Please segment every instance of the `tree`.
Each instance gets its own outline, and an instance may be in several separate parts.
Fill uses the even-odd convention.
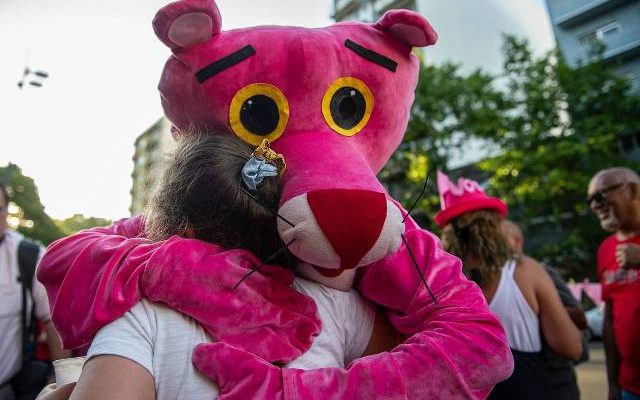
[[[46,213],[39,197],[36,185],[32,179],[22,174],[21,169],[16,165],[10,164],[5,167],[0,167],[0,177],[3,177],[9,193],[10,215],[9,219],[12,224],[20,232],[28,237],[41,242],[46,245],[58,238],[63,237],[64,233],[59,229],[51,218]]]
[[[640,99],[630,93],[629,82],[617,75],[602,60],[602,50],[587,62],[574,68],[570,67],[558,53],[551,52],[537,58],[533,56],[526,42],[513,37],[506,37],[504,47],[506,59],[504,67],[509,90],[505,93],[510,108],[504,116],[507,128],[493,138],[503,151],[500,156],[483,161],[479,166],[493,174],[489,186],[510,204],[513,218],[523,222],[528,231],[548,239],[531,245],[528,249],[539,258],[545,258],[566,270],[574,277],[595,276],[595,255],[599,242],[605,234],[599,227],[595,218],[589,214],[585,198],[587,185],[592,175],[600,169],[617,165],[625,165],[637,169],[639,164],[623,160],[616,141],[623,135],[635,132],[640,126]]]
[[[58,226],[65,235],[70,235],[84,229],[93,228],[93,227],[110,225],[112,221],[108,219],[103,218],[91,217],[87,217],[81,214],[75,214],[70,217],[63,220],[55,220],[56,225]]]
[[[411,111],[411,118],[402,144],[381,173],[380,178],[392,196],[402,202],[405,207],[409,206],[420,191],[427,174],[434,178],[436,168],[445,169],[455,150],[472,137],[488,137],[496,131],[504,129],[501,118],[501,111],[506,105],[501,92],[493,87],[494,77],[479,70],[465,76],[460,71],[458,65],[448,63],[441,66],[421,65],[420,76],[416,91],[416,98]],[[420,205],[420,209],[427,210],[430,214],[438,208],[438,199],[435,192],[435,178],[427,187],[431,190]]]
[[[573,68],[555,51],[537,57],[533,55],[526,41],[506,36],[503,49],[505,55],[504,74],[498,78],[478,70],[464,77],[457,65],[422,66],[409,126],[403,142],[379,177],[392,195],[408,207],[418,194],[427,173],[433,178],[437,168],[446,170],[456,150],[472,139],[481,138],[487,146],[499,147],[498,155],[476,164],[489,177],[487,191],[506,200],[511,210],[511,218],[523,225],[528,238],[527,252],[562,268],[577,279],[595,275],[595,255],[598,244],[605,235],[584,200],[589,179],[597,170],[616,165],[626,165],[637,170],[640,165],[623,159],[617,145],[621,136],[638,133],[640,128],[640,99],[630,93],[630,84],[602,61],[603,46],[595,47],[588,60]],[[430,216],[439,210],[434,179],[428,185],[430,190],[418,207]],[[437,229],[431,223],[426,228]]]

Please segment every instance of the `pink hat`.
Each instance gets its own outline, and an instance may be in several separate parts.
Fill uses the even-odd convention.
[[[508,208],[506,204],[498,198],[487,196],[481,187],[475,181],[460,177],[456,186],[453,184],[447,175],[438,170],[437,175],[437,183],[440,197],[441,211],[435,215],[435,222],[442,228],[452,219],[467,212],[485,209],[495,210],[504,217],[508,214]]]

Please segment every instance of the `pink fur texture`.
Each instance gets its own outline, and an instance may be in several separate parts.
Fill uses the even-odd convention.
[[[261,133],[271,135],[273,149],[283,154],[287,163],[280,213],[293,221],[293,226],[278,224],[282,238],[296,239],[291,251],[324,278],[323,283],[346,289],[353,283],[363,296],[385,308],[394,327],[409,339],[394,350],[357,360],[346,369],[299,370],[274,368],[263,360],[287,359],[308,348],[317,327],[315,309],[288,291],[275,269],[252,275],[248,289],[237,293],[236,303],[253,305],[237,312],[249,319],[248,327],[282,336],[279,342],[263,347],[249,334],[245,343],[237,328],[229,326],[230,310],[219,304],[229,300],[228,284],[256,258],[241,250],[227,250],[179,238],[153,245],[122,227],[133,223],[125,220],[111,227],[89,230],[53,244],[42,260],[38,276],[48,288],[54,320],[66,344],[85,342],[102,325],[120,316],[143,295],[166,303],[217,331],[228,336],[217,345],[198,347],[193,361],[202,372],[220,382],[220,399],[483,399],[495,384],[511,375],[513,363],[502,326],[490,312],[479,288],[463,276],[460,261],[444,251],[436,236],[419,228],[396,202],[387,195],[376,176],[401,141],[408,121],[419,64],[411,48],[435,43],[436,34],[422,15],[406,10],[390,11],[376,24],[342,23],[325,28],[259,27],[222,32],[220,14],[212,0],[180,0],[161,9],[153,22],[157,35],[172,51],[159,84],[164,111],[178,131],[203,130],[240,136],[254,143],[262,137],[245,133],[240,112],[253,106],[248,96],[240,106],[233,101],[255,87],[278,101],[278,127]],[[333,111],[349,114],[358,102],[326,101],[337,87],[347,99],[358,91],[365,100],[362,118],[345,128],[331,121]],[[364,212],[352,212],[354,205],[361,204]],[[180,271],[180,279],[169,279]]]
[[[385,193],[376,176],[401,141],[406,127],[417,79],[418,61],[411,51],[413,45],[424,46],[435,42],[436,34],[426,20],[418,14],[405,10],[388,12],[377,24],[343,23],[320,29],[306,29],[295,27],[258,27],[219,32],[217,21],[209,39],[178,47],[166,37],[183,16],[191,16],[196,12],[211,15],[216,22],[219,14],[214,3],[207,0],[171,3],[159,11],[153,25],[160,39],[172,48],[173,56],[168,60],[159,85],[165,114],[179,131],[199,129],[228,132],[232,100],[239,90],[251,84],[264,83],[277,87],[288,101],[289,117],[284,134],[273,142],[273,148],[284,155],[289,167],[284,177],[282,204],[316,190],[355,189]],[[403,226],[398,218],[387,224],[387,231],[374,232],[381,242],[374,248],[375,240],[364,253],[353,254],[337,251],[338,242],[315,248],[311,243],[325,243],[328,235],[317,226],[341,224],[338,220],[317,221],[318,215],[308,211],[304,218],[299,218],[294,229],[279,223],[281,234],[287,243],[295,238],[291,250],[299,259],[323,268],[354,267],[368,264],[397,250]],[[322,110],[324,95],[335,81],[345,77],[358,79],[368,87],[372,94],[373,109],[365,126],[354,136],[341,136],[328,125]],[[247,46],[252,46],[255,54],[222,70],[203,82],[195,78],[199,70]],[[348,40],[369,51],[373,51],[397,64],[393,71],[359,54],[344,44]],[[284,218],[302,214],[299,205],[281,209]],[[337,198],[331,206],[338,210],[353,193],[347,193],[344,202]],[[342,244],[342,248],[351,250],[359,246],[356,241]],[[354,231],[349,237],[362,237],[362,232]],[[387,212],[383,212],[379,226],[384,224]],[[202,27],[193,31],[209,28],[209,24],[202,22]],[[352,230],[360,225],[352,223]],[[339,260],[355,260],[348,263]]]

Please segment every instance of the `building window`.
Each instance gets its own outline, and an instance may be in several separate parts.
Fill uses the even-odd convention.
[[[620,33],[622,29],[620,23],[617,21],[606,25],[598,29],[596,32],[597,37],[601,40],[605,40]]]
[[[580,43],[584,46],[591,46],[597,41],[603,42],[621,33],[622,29],[620,22],[615,21],[600,27],[593,31],[585,34],[580,37]]]

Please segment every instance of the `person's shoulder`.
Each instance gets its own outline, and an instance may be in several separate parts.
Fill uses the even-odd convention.
[[[5,237],[17,246],[19,245],[26,248],[40,251],[44,249],[44,247],[41,242],[30,238],[17,231],[7,229],[5,232]]]
[[[130,312],[132,316],[142,318],[149,323],[149,326],[152,331],[160,333],[170,340],[182,340],[184,335],[188,337],[196,333],[204,338],[206,335],[204,330],[200,324],[193,318],[162,303],[153,302],[143,298]]]
[[[539,262],[533,258],[527,255],[522,255],[520,259],[517,263],[517,268],[521,270],[523,273],[535,275],[541,274],[545,274],[547,273],[543,265]]]
[[[25,237],[20,233],[16,231],[10,229],[6,229],[4,235],[6,240],[16,244],[25,239]]]
[[[608,248],[614,247],[617,243],[617,241],[616,234],[614,233],[605,238],[600,244],[598,250],[598,252],[604,251]],[[636,240],[640,240],[640,236],[636,238],[639,238]]]
[[[144,298],[128,312],[134,315],[144,315],[151,320],[156,321],[163,320],[187,320],[191,318],[173,309],[162,303],[153,302]]]
[[[518,261],[516,270],[520,278],[519,282],[525,285],[531,285],[536,286],[538,282],[543,279],[551,279],[547,271],[542,264],[535,259],[527,255],[523,255]]]
[[[614,233],[603,240],[600,244],[597,251],[597,257],[599,265],[603,263],[603,260],[606,255],[614,252],[615,248],[618,243],[615,233]]]

